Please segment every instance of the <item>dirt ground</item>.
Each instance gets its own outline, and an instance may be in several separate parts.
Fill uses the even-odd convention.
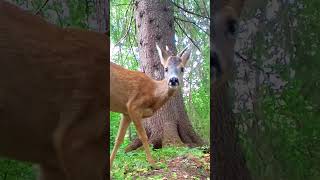
[[[147,172],[143,172],[136,174],[138,175],[132,178],[136,180],[145,179],[151,179],[155,180],[159,179],[166,180],[183,180],[187,179],[194,180],[205,180],[210,179],[210,154],[204,154],[203,157],[198,158],[190,154],[186,154],[186,155],[176,157],[176,158],[167,161],[168,167],[169,168],[161,169],[155,169]]]

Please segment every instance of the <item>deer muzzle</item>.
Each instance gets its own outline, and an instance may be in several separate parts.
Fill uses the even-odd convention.
[[[179,79],[176,77],[172,77],[171,79],[170,77],[168,84],[170,87],[174,87],[179,86]]]

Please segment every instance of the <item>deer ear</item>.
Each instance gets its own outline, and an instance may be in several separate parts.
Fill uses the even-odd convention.
[[[181,62],[183,66],[185,66],[190,57],[191,51],[192,50],[187,48],[190,46],[187,46],[186,48],[181,51],[178,55],[182,60],[182,62]]]
[[[158,52],[162,65],[165,65],[167,60],[168,56],[167,52],[162,50],[158,45],[159,44],[156,44],[156,48]]]
[[[166,51],[170,51],[169,47],[166,45]]]

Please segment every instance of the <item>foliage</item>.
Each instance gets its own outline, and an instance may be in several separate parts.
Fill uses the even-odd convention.
[[[34,180],[36,176],[31,164],[27,163],[24,163],[17,161],[5,159],[0,159],[0,179],[3,180],[16,180],[17,178],[25,180]]]
[[[320,16],[318,9],[320,1],[314,0],[309,1],[301,0],[295,2],[290,6],[282,10],[297,18],[297,27],[287,30],[290,31],[281,43],[290,54],[290,59],[291,63],[287,66],[275,64],[270,67],[279,72],[281,76],[287,83],[281,92],[276,92],[268,86],[260,87],[258,103],[259,110],[253,113],[241,113],[242,120],[239,124],[242,144],[245,150],[248,164],[254,179],[267,179],[315,180],[320,178],[320,166],[319,162],[320,156],[320,101],[319,88],[320,84],[319,73],[320,64],[319,62],[320,54],[319,47],[320,37],[319,33],[320,28],[319,24]],[[256,43],[256,48],[252,50],[257,53],[258,58],[266,55],[261,45],[269,43],[262,40]],[[287,22],[283,18],[281,23],[285,26]],[[277,42],[281,41],[277,38]]]

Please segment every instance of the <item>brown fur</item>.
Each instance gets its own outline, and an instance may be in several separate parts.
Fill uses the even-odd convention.
[[[48,23],[41,19],[10,4],[0,0],[0,155],[19,160],[40,164],[41,174],[39,179],[48,180],[86,180],[90,179],[94,180],[103,179],[105,174],[107,155],[104,148],[106,122],[107,84],[108,52],[109,48],[106,36],[98,33],[72,29],[62,29]]]
[[[229,92],[229,82],[232,78],[234,71],[233,66],[234,48],[236,37],[236,31],[239,17],[243,7],[244,0],[217,0],[214,9],[213,34],[211,41],[212,43],[211,54],[211,68],[215,74],[212,74],[211,93],[211,99],[212,107],[211,116],[213,120],[211,123],[213,128],[211,130],[212,146],[213,144],[212,155],[213,162],[211,172],[213,179],[236,180],[251,180],[251,177],[245,161],[244,154],[238,141],[236,122],[232,112],[231,100]]]
[[[177,90],[169,88],[168,83],[168,78],[161,81],[157,81],[152,79],[142,72],[128,70],[110,62],[110,111],[122,113],[123,116],[120,125],[114,148],[110,158],[110,166],[111,168],[118,149],[122,143],[127,129],[132,120],[137,130],[139,138],[141,141],[145,150],[146,156],[149,163],[154,166],[155,163],[151,155],[149,147],[148,140],[145,130],[142,124],[142,118],[150,117],[165,103],[167,102],[170,97],[174,95]],[[162,59],[160,58],[164,67],[172,68],[179,67],[184,67],[190,55],[190,50],[186,53],[182,53],[181,57],[173,56],[166,56]],[[162,50],[163,55],[169,52]]]

